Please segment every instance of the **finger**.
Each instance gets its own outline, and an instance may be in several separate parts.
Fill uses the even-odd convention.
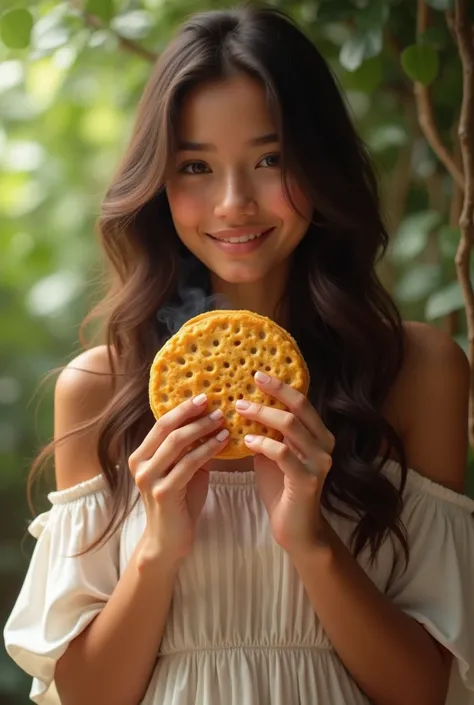
[[[204,417],[174,430],[157,449],[151,458],[145,458],[134,465],[131,469],[135,482],[141,491],[147,491],[156,479],[166,476],[169,472],[192,448],[195,442],[206,437],[211,433],[217,433],[224,420],[221,410],[217,409]]]
[[[255,381],[260,389],[266,393],[278,399],[293,413],[320,442],[326,452],[331,453],[334,449],[335,439],[332,433],[326,428],[319,415],[307,398],[302,393],[278,379],[257,371],[254,376]]]
[[[317,451],[313,457],[301,461],[291,449],[283,443],[279,442],[264,436],[257,436],[249,434],[244,437],[244,441],[249,448],[256,453],[261,454],[273,461],[278,465],[284,474],[296,481],[303,476],[310,479],[312,478],[318,480],[323,476],[327,475],[332,463],[331,455],[321,450]]]
[[[223,449],[229,440],[229,430],[223,429],[217,433],[196,448],[184,455],[181,459],[165,477],[161,480],[165,490],[172,487],[178,491],[185,488],[195,473],[201,468]]]
[[[254,435],[245,435],[244,440],[249,449],[268,458],[277,464],[278,466],[285,475],[294,480],[306,473],[303,464],[296,456],[289,447],[279,441],[274,440],[264,436]]]
[[[181,426],[191,419],[202,414],[207,411],[207,398],[205,394],[201,394],[196,397],[186,400],[159,418],[138,448],[132,453],[129,459],[129,466],[133,475],[133,468],[143,461],[151,458],[157,449],[164,440],[172,431]]]
[[[246,400],[237,400],[235,403],[236,410],[246,418],[252,419],[264,425],[272,428],[278,431],[290,441],[291,445],[297,448],[300,454],[306,457],[310,455],[314,450],[315,444],[320,442],[310,432],[302,422],[291,412],[278,409],[255,403],[251,403]]]
[[[149,462],[150,466],[156,466],[162,474],[166,473],[171,467],[179,462],[187,453],[196,441],[200,440],[219,428],[225,420],[221,409],[216,409],[204,417],[180,427],[172,431],[158,448],[152,457]]]

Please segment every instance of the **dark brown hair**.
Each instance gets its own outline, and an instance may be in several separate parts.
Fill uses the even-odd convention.
[[[365,148],[357,135],[331,71],[311,41],[282,13],[273,9],[246,6],[235,10],[203,13],[189,19],[158,60],[141,99],[130,144],[106,194],[98,224],[101,243],[111,269],[106,298],[89,315],[102,321],[114,381],[122,380],[110,405],[75,434],[100,423],[98,453],[105,478],[112,492],[112,519],[102,541],[125,519],[134,486],[128,470],[128,458],[155,422],[149,409],[147,391],[149,369],[154,356],[170,333],[163,311],[186,311],[178,273],[186,267],[186,287],[199,289],[210,297],[208,272],[181,243],[174,229],[164,186],[166,170],[175,147],[174,129],[184,97],[199,83],[224,79],[235,72],[245,72],[262,82],[278,124],[282,145],[283,174],[292,173],[314,205],[314,219],[294,255],[286,292],[291,334],[295,337],[310,368],[312,382],[309,397],[336,439],[332,468],[324,486],[323,505],[335,513],[354,516],[353,549],[355,556],[367,545],[373,559],[385,538],[393,532],[408,556],[405,531],[400,519],[401,497],[407,471],[403,443],[392,426],[384,419],[381,408],[404,360],[404,335],[399,313],[374,272],[377,259],[385,250],[389,239],[381,217],[376,179]],[[402,485],[397,489],[379,470],[390,455],[400,460]],[[34,474],[38,461],[55,445],[50,443],[33,467]],[[387,447],[385,457],[379,458],[381,446]]]

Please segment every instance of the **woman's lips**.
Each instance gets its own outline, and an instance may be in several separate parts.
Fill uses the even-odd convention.
[[[254,251],[260,247],[274,229],[273,227],[263,232],[264,233],[257,238],[240,243],[225,242],[225,240],[216,238],[211,235],[207,235],[219,249],[229,254],[246,254]],[[239,235],[234,235],[234,237],[244,236],[241,234]]]

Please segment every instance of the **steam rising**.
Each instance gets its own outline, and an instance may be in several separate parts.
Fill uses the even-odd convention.
[[[184,323],[193,317],[210,310],[231,309],[232,307],[228,299],[222,294],[207,295],[204,286],[200,286],[193,283],[196,278],[193,271],[196,267],[195,263],[184,260],[180,268],[177,289],[177,301],[168,303],[157,312],[157,320],[166,325],[170,335],[174,335]]]

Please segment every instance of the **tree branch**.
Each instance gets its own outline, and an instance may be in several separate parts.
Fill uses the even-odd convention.
[[[120,47],[124,50],[137,55],[149,62],[153,63],[157,60],[158,55],[148,50],[135,42],[124,37],[111,27],[105,24],[101,19],[94,15],[83,10],[81,0],[71,0],[71,4],[80,14],[84,20],[86,26],[96,29],[100,29],[105,30],[112,34],[117,40]]]
[[[474,245],[474,55],[473,28],[470,24],[468,13],[468,0],[455,0],[454,27],[460,57],[462,65],[463,85],[463,96],[458,131],[465,181],[463,206],[459,222],[461,233],[461,238],[455,260],[458,277],[462,290],[466,308],[468,343],[468,355],[472,370],[470,386],[469,423],[469,437],[470,443],[474,448],[474,292],[470,277],[470,266],[471,252]]]
[[[414,82],[414,92],[416,101],[419,123],[425,137],[433,150],[457,184],[463,189],[464,187],[464,177],[462,172],[458,167],[453,156],[444,144],[437,128],[428,87],[419,82]],[[426,31],[428,24],[428,8],[424,0],[418,0],[417,5],[417,38]]]

